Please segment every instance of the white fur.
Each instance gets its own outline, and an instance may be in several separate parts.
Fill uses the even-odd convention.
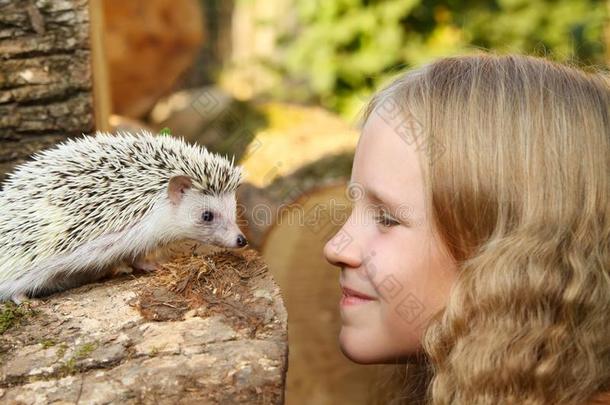
[[[0,286],[0,300],[6,300],[24,294],[34,294],[45,289],[57,290],[62,288],[62,284],[59,280],[54,284],[50,283],[57,274],[64,273],[66,278],[77,272],[89,272],[93,277],[96,273],[100,273],[127,257],[134,257],[153,249],[165,237],[159,230],[168,229],[165,224],[166,210],[162,208],[163,203],[159,203],[157,207],[138,224],[124,231],[103,235],[90,242],[86,243],[69,253],[47,258],[41,262],[31,266],[22,272],[11,271],[13,277],[4,280]]]

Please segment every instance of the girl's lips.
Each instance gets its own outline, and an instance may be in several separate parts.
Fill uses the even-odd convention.
[[[351,305],[360,304],[377,300],[374,298],[366,295],[348,288],[342,286],[343,295],[340,302],[340,305]]]

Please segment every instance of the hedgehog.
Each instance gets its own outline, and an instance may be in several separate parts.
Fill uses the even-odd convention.
[[[127,266],[131,269],[152,270],[160,263],[146,262],[146,255],[172,242],[185,239],[227,248],[243,248],[248,242],[236,223],[236,190],[243,178],[243,168],[227,158],[209,151],[204,146],[189,144],[182,138],[142,131],[137,133],[122,132],[115,134],[101,132],[67,140],[33,155],[32,159],[16,167],[6,178],[0,191],[0,301],[13,300],[16,304],[26,299],[44,296],[97,280],[112,273],[114,266]]]

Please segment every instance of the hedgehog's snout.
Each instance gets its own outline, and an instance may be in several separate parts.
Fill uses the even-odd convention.
[[[248,244],[247,240],[244,235],[240,234],[237,237],[237,246],[239,247],[243,247],[247,245]]]

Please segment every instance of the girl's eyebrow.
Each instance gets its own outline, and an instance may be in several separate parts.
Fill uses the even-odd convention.
[[[401,204],[396,203],[393,199],[386,195],[381,191],[356,182],[349,182],[349,188],[354,187],[354,190],[359,190],[360,194],[363,190],[368,199],[374,202],[379,203],[388,207],[397,207]]]
[[[405,204],[400,204],[394,201],[390,198],[388,196],[384,197],[382,193],[375,189],[365,188],[365,190],[369,199],[373,204],[377,204],[383,206],[389,210],[390,214],[396,218],[399,221],[409,226],[413,226],[415,222],[412,216],[413,212],[410,210],[405,211]]]

